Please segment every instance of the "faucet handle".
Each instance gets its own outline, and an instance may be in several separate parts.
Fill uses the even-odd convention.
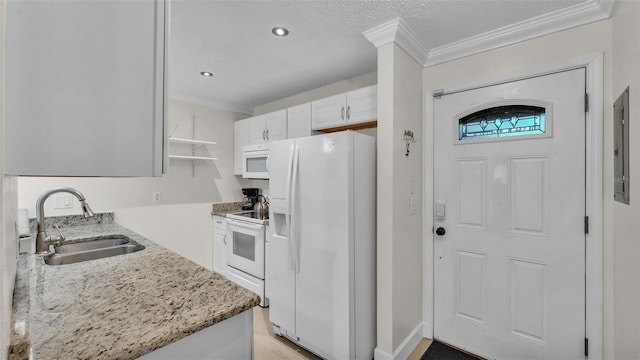
[[[53,237],[50,241],[50,244],[54,245],[62,243],[65,239],[64,235],[62,233],[59,228],[57,224],[53,224],[56,229],[59,235],[54,238]]]

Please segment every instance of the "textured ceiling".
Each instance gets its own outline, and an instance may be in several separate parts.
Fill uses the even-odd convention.
[[[400,16],[421,39],[427,49],[433,49],[590,0],[407,0],[391,1],[369,0],[365,1],[339,0],[218,1],[172,0],[171,5],[171,28],[169,74],[170,78],[169,89],[171,98],[203,103],[218,108],[251,113],[256,106],[377,69],[376,49],[361,33]],[[273,26],[285,26],[291,31],[287,38],[278,38],[270,34]],[[214,77],[204,78],[199,75],[199,71],[212,71]]]

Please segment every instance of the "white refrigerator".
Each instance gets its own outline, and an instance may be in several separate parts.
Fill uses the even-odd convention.
[[[327,359],[372,359],[376,340],[376,258],[375,197],[376,187],[375,138],[351,131],[346,131],[308,137],[271,142],[269,156],[270,227],[267,251],[267,296],[270,302],[270,319],[276,333]]]

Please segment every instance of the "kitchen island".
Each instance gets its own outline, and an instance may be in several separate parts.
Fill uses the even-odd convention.
[[[201,345],[216,352],[216,334],[229,335],[226,326],[231,323],[231,328],[244,333],[245,340],[236,340],[250,355],[252,342],[252,314],[251,309],[260,302],[259,296],[115,223],[108,216],[101,223],[60,227],[69,242],[88,237],[114,235],[124,235],[144,246],[144,250],[129,254],[58,266],[44,264],[43,255],[27,254],[19,256],[13,308],[13,331],[9,348],[9,359],[61,359],[132,359],[145,355],[150,358],[182,343],[192,350]],[[231,343],[229,339],[220,339],[223,345]],[[203,333],[214,338],[203,337]]]

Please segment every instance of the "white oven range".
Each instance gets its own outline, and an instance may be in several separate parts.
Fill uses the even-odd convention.
[[[243,212],[233,213],[227,214],[226,219],[227,224],[226,229],[225,245],[226,249],[226,259],[228,267],[227,278],[237,284],[258,294],[261,298],[260,307],[268,307],[268,300],[265,296],[265,228],[268,223],[268,219],[264,219],[256,218],[253,211],[245,211]]]

